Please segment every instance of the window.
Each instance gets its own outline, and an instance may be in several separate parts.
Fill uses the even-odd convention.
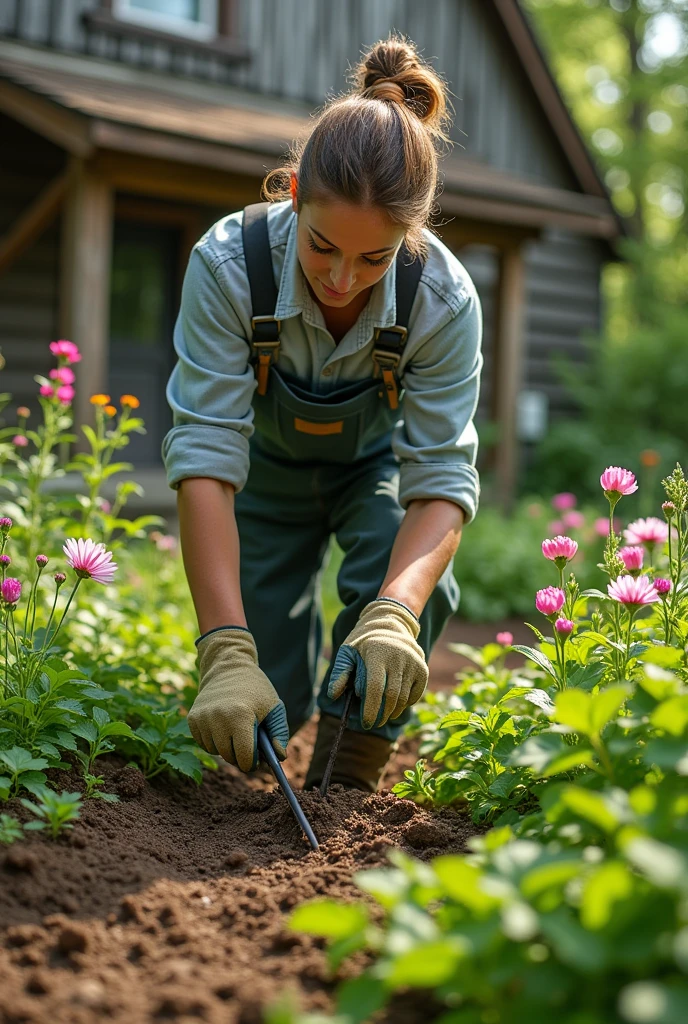
[[[112,11],[116,17],[162,31],[177,33],[184,36],[206,41],[213,39],[218,35],[218,0],[112,0]]]

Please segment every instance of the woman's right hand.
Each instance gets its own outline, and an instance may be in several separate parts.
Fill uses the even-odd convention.
[[[285,758],[289,734],[285,707],[267,676],[259,667],[256,646],[250,631],[242,627],[224,627],[212,631],[196,641],[199,654],[199,692],[188,715],[189,728],[196,742],[211,754],[220,754],[225,760],[246,772],[254,770],[258,763],[257,729],[259,724],[263,725],[280,760]]]

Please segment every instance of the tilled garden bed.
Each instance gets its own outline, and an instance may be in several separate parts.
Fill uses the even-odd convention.
[[[328,972],[322,941],[288,931],[284,922],[295,904],[317,897],[364,899],[351,880],[355,870],[382,865],[392,845],[423,859],[447,852],[460,852],[475,829],[465,815],[453,810],[429,813],[386,792],[371,796],[334,786],[325,800],[316,793],[302,794],[303,804],[321,843],[320,852],[312,853],[269,775],[247,778],[229,767],[207,774],[201,788],[184,779],[144,781],[139,772],[110,757],[99,762],[108,790],[120,794],[119,804],[88,800],[74,829],[51,841],[41,836],[0,851],[0,1021],[4,1024],[25,1022],[91,1024],[96,1021],[207,1021],[213,1024],[260,1024],[263,1008],[291,988],[305,1010],[330,1010],[336,982]],[[313,724],[292,740],[287,768],[294,785],[301,785],[314,735]],[[427,994],[420,1000],[395,1001],[384,1019],[401,1024],[428,1020]],[[416,758],[407,744],[386,775],[393,783]],[[341,967],[338,978],[358,973],[366,962],[364,953]],[[73,790],[80,787],[62,772],[57,786]],[[7,809],[23,818],[23,808],[15,801]]]

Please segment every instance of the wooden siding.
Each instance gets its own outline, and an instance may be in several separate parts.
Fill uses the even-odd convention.
[[[0,389],[12,393],[16,404],[24,404],[37,410],[35,373],[47,374],[52,365],[47,346],[57,335],[58,313],[58,269],[60,233],[59,218],[0,278],[0,344],[7,365],[0,376]],[[3,140],[2,173],[0,177],[0,237],[4,234],[20,213],[66,165],[63,152],[12,120],[0,114],[0,136]],[[14,403],[4,415],[8,423],[13,421]]]

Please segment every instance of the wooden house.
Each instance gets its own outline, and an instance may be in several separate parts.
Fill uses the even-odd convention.
[[[441,236],[467,266],[480,291],[485,321],[485,366],[477,426],[495,424],[494,443],[482,446],[480,467],[491,471],[495,495],[508,502],[514,491],[527,425],[517,413],[524,400],[547,403],[549,419],[571,411],[550,366],[553,352],[585,359],[582,333],[600,327],[600,273],[605,262],[616,258],[615,242],[624,231],[601,177],[562,99],[528,19],[516,0],[255,0],[2,0],[0,7],[0,344],[6,363],[0,383],[19,402],[36,408],[34,375],[50,368],[47,342],[61,337],[76,341],[84,353],[77,375],[76,422],[90,419],[89,395],[96,392],[139,395],[148,433],[135,437],[129,451],[150,507],[173,511],[175,499],[164,478],[159,446],[172,421],[163,390],[174,361],[172,334],[184,268],[192,245],[215,219],[258,199],[260,182],[320,103],[346,87],[345,73],[366,47],[395,28],[407,34],[446,77],[454,98],[456,146],[444,162]]]

